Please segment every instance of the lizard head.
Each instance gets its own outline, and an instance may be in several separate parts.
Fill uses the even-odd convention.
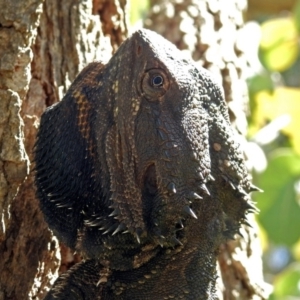
[[[96,62],[89,65],[79,74],[62,100],[46,110],[42,117],[35,150],[37,192],[43,211],[51,229],[69,246],[85,253],[89,257],[98,257],[103,254],[110,255],[110,260],[124,254],[124,247],[132,250],[149,243],[156,248],[158,244],[166,247],[179,245],[186,240],[190,242],[194,240],[199,244],[207,243],[207,247],[214,248],[225,237],[231,237],[246,220],[245,213],[254,209],[248,198],[248,193],[255,189],[250,183],[241,150],[230,125],[225,101],[221,88],[203,68],[198,67],[171,43],[155,33],[147,30],[139,30],[124,42],[106,65]],[[123,261],[114,259],[119,266]],[[132,234],[123,235],[124,230]]]
[[[202,224],[209,224],[212,229],[211,235],[234,235],[245,216],[245,211],[250,208],[246,198],[251,187],[244,164],[242,155],[230,124],[222,90],[205,69],[199,68],[172,44],[152,31],[140,30],[133,34],[120,48],[108,65],[109,70],[116,68],[116,73],[111,73],[114,92],[113,110],[115,123],[108,134],[106,150],[111,177],[113,215],[130,231],[135,233],[138,240],[147,233],[157,242],[165,246],[180,244],[185,232],[182,228],[192,222],[200,233]]]

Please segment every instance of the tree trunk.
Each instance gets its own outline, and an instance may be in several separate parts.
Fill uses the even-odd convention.
[[[44,221],[35,196],[33,162],[32,152],[40,116],[47,106],[59,101],[80,70],[88,63],[94,60],[107,60],[127,35],[125,16],[126,0],[96,0],[92,1],[88,0],[30,0],[10,1],[0,0],[0,58],[0,209],[1,222],[0,227],[0,299],[42,299],[47,291],[58,275],[59,268],[62,262],[62,271],[75,261],[73,255],[63,246],[61,253],[57,239],[52,235]]]
[[[35,195],[32,151],[40,116],[47,106],[59,101],[79,72],[86,64],[95,60],[107,61],[127,35],[126,8],[126,0],[28,0],[10,1],[0,0],[0,148],[0,299],[42,299],[58,274],[80,259],[59,243],[49,230],[43,219]],[[145,24],[160,33],[173,42],[180,48],[189,50],[196,61],[201,65],[213,71],[223,84],[231,113],[231,118],[236,128],[244,135],[246,128],[245,106],[247,102],[245,78],[248,62],[238,42],[243,26],[242,13],[245,7],[244,0],[213,1],[153,1],[151,13]],[[220,279],[218,283],[220,299],[261,299],[266,297],[262,278],[260,253],[255,230],[244,229],[245,239],[239,239],[222,246],[219,257]],[[248,266],[255,266],[253,273]]]

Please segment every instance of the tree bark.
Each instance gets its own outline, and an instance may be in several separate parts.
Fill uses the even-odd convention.
[[[0,299],[42,299],[58,275],[59,267],[62,272],[79,259],[63,246],[61,251],[57,240],[48,229],[39,208],[35,193],[32,149],[33,149],[40,116],[47,106],[59,101],[79,72],[86,64],[95,60],[107,61],[127,35],[127,24],[125,18],[126,1],[86,0],[34,0],[6,1],[0,0],[0,58],[0,219]]]
[[[79,72],[86,64],[95,60],[107,61],[127,35],[126,8],[126,0],[28,0],[10,1],[0,0],[0,198],[0,299],[42,299],[60,272],[65,270],[80,259],[59,243],[45,224],[35,196],[34,181],[34,165],[32,153],[40,116],[47,106],[59,101]],[[247,96],[245,76],[249,64],[238,41],[243,29],[242,13],[245,8],[245,0],[211,1],[165,1],[153,0],[150,15],[146,22],[147,26],[162,34],[182,49],[188,50],[199,64],[213,71],[223,84],[230,109],[232,121],[239,132],[244,134],[247,126],[245,112],[247,105]],[[245,239],[238,239],[221,247],[219,259],[220,279],[218,283],[220,299],[263,299],[267,294],[263,283],[259,248],[255,230],[243,229]],[[253,275],[247,266],[256,265]]]

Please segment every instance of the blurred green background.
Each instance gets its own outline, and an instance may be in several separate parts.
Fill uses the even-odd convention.
[[[250,157],[253,161],[253,171],[254,183],[265,191],[253,195],[260,212],[257,216],[257,221],[259,225],[261,242],[264,253],[264,269],[266,281],[274,285],[274,290],[269,300],[285,300],[300,299],[300,57],[299,53],[300,33],[300,0],[248,0],[248,12],[245,16],[246,26],[254,27],[253,35],[249,37],[249,43],[257,44],[257,53],[252,53],[259,58],[256,68],[248,81],[250,100],[250,106],[248,139],[252,145]],[[131,0],[130,18],[132,24],[136,23],[146,12],[149,6],[148,1]]]
[[[265,1],[249,0],[249,6],[248,21],[255,21],[260,27],[261,35],[258,54],[261,64],[261,68],[248,82],[250,97],[251,115],[249,119],[249,139],[256,143],[263,151],[262,159],[265,159],[265,168],[257,167],[254,176],[256,184],[263,189],[264,193],[253,195],[260,210],[257,220],[260,227],[260,233],[264,255],[264,270],[266,280],[274,285],[274,291],[269,299],[276,300],[300,299],[300,59],[299,52],[300,30],[300,1]],[[257,161],[258,166],[262,165]]]

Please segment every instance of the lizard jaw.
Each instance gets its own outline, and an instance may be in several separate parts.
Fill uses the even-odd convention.
[[[147,231],[149,235],[155,242],[163,247],[168,247],[181,246],[185,235],[184,227],[187,219],[198,221],[198,212],[193,210],[193,202],[198,208],[199,204],[199,201],[202,201],[203,197],[211,197],[205,183],[194,180],[193,183],[194,188],[190,185],[192,184],[184,185],[184,188],[177,187],[175,183],[171,180],[166,184],[167,181],[163,183],[163,179],[158,175],[159,171],[155,163],[151,163],[146,169],[143,176],[142,187],[143,217],[146,224]]]

